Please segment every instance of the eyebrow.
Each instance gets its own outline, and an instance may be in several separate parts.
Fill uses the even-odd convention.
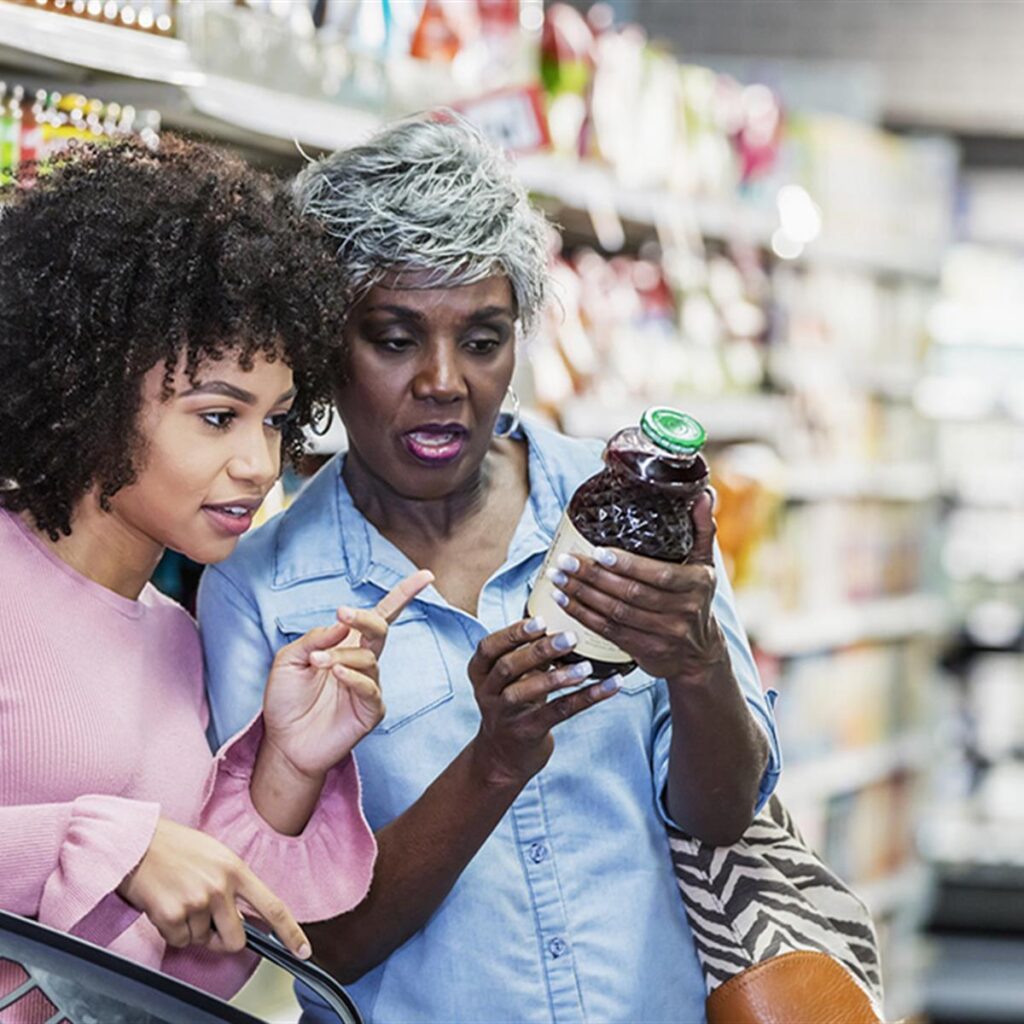
[[[234,399],[248,405],[253,405],[257,404],[257,398],[253,393],[225,381],[215,380],[201,383],[182,393],[181,397],[187,397],[206,394],[220,395]],[[280,404],[295,397],[297,390],[293,387],[280,395],[274,404]]]
[[[426,319],[424,314],[413,308],[394,304],[381,304],[368,307],[365,311],[365,315],[380,312],[386,312],[421,323]],[[472,323],[490,319],[499,316],[504,316],[514,320],[515,316],[514,310],[510,307],[501,305],[491,305],[474,311],[465,318]]]

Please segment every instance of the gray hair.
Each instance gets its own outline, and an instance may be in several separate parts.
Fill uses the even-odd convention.
[[[362,146],[336,152],[307,166],[294,180],[294,194],[302,212],[319,220],[337,243],[337,257],[356,302],[385,277],[399,276],[397,287],[436,288],[470,285],[494,274],[503,274],[510,283],[523,333],[530,334],[545,300],[548,256],[548,223],[532,205],[509,160],[464,119],[445,111],[444,120],[420,118],[388,126]],[[415,275],[411,285],[401,281],[406,274]]]

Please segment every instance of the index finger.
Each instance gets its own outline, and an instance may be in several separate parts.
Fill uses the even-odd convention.
[[[386,594],[376,606],[377,613],[381,615],[387,623],[391,623],[410,602],[421,592],[435,580],[434,574],[428,570],[419,570],[402,581]]]
[[[304,932],[284,902],[271,891],[251,870],[247,869],[242,874],[236,889],[236,894],[244,899],[249,905],[272,929],[290,951],[301,959],[307,959],[311,954],[311,946]]]

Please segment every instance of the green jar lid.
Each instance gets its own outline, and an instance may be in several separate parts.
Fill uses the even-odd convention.
[[[691,454],[699,450],[705,442],[706,436],[704,429],[696,419],[674,408],[663,406],[657,406],[647,409],[642,416],[640,426],[644,434],[657,445],[672,452]]]

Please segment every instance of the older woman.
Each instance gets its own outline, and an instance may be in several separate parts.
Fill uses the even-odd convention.
[[[774,728],[713,542],[710,497],[695,507],[697,544],[688,564],[668,566],[622,552],[604,552],[604,565],[584,559],[557,578],[572,616],[613,638],[640,666],[631,674],[585,685],[589,664],[547,670],[577,642],[571,631],[547,636],[543,622],[520,620],[529,591],[570,495],[600,464],[596,447],[499,415],[514,372],[517,336],[528,333],[542,305],[546,267],[545,228],[504,159],[462,122],[421,120],[392,127],[364,146],[311,165],[296,182],[299,201],[336,238],[337,262],[359,301],[348,319],[333,391],[349,437],[348,451],[329,462],[287,512],[243,542],[233,557],[205,574],[199,602],[214,723],[224,736],[246,721],[261,700],[258,684],[275,652],[341,602],[367,606],[414,567],[430,568],[436,579],[394,624],[380,674],[388,716],[360,745],[366,811],[381,851],[369,897],[359,908],[311,930],[322,962],[348,982],[371,1021],[702,1021],[706,992],[669,862],[666,822],[714,843],[738,838],[773,786],[780,767]]]

